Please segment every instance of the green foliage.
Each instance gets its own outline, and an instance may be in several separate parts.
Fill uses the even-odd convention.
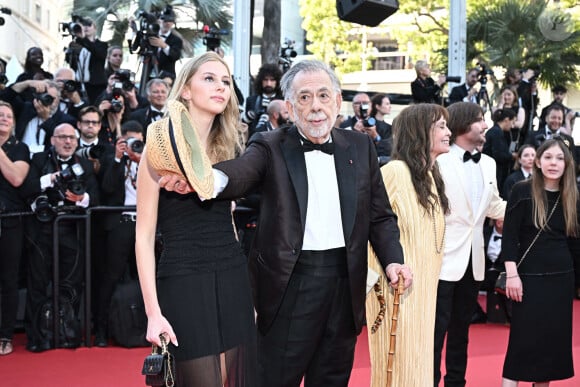
[[[338,74],[342,74],[362,70],[362,56],[363,48],[360,41],[361,35],[356,33],[359,25],[342,21],[338,19],[335,0],[300,0],[300,14],[303,18],[302,26],[305,31],[308,42],[307,48],[316,57],[333,67]]]
[[[484,4],[473,2],[467,25],[467,41],[469,42],[467,56],[468,60],[484,61],[493,66],[500,66],[504,68],[541,68],[539,82],[545,86],[560,84],[578,83],[580,77],[577,67],[580,63],[580,42],[579,21],[565,11],[567,9],[563,4],[561,9],[548,6],[545,1],[537,0],[522,2],[515,0],[502,0]],[[558,22],[563,21],[570,24],[570,34],[555,34],[555,27],[551,28],[550,20]],[[560,38],[570,35],[564,39]]]

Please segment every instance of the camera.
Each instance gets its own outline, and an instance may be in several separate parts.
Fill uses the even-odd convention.
[[[158,15],[141,10],[138,12],[137,16],[139,20],[139,29],[137,29],[137,24],[133,21],[131,22],[130,27],[136,35],[132,42],[129,45],[129,49],[131,53],[137,53],[140,55],[153,55],[155,52],[154,48],[150,44],[148,38],[158,36],[160,31],[160,25],[158,22]]]
[[[57,213],[56,209],[52,206],[47,195],[39,195],[31,204],[31,208],[37,218],[39,222],[50,222],[56,217]]]
[[[7,77],[4,72],[0,72],[0,84],[3,85],[7,84],[9,81]]]
[[[215,51],[215,49],[221,45],[221,40],[220,36],[229,34],[229,31],[225,29],[219,29],[211,27],[204,25],[202,30],[205,34],[202,41],[204,45],[206,45],[208,51]]]
[[[71,17],[72,21],[70,22],[61,22],[60,24],[61,30],[63,33],[67,33],[70,35],[75,35],[75,36],[82,33],[83,29],[83,25],[86,23],[85,19],[80,16],[76,15],[73,14]]]
[[[485,86],[487,82],[487,75],[494,75],[494,73],[492,70],[488,69],[485,63],[479,63],[475,64],[479,67],[478,80],[482,86]]]
[[[451,76],[447,75],[446,78],[446,82],[459,83],[461,82],[461,77],[459,76]]]
[[[134,74],[130,70],[126,69],[115,70],[115,77],[119,82],[115,82],[115,88],[119,88],[125,91],[130,91],[134,89],[135,85],[133,82],[134,78]]]
[[[65,194],[67,190],[71,192],[76,195],[82,195],[86,192],[86,187],[83,180],[84,170],[79,163],[75,163],[69,168],[63,169],[56,177],[55,181],[55,185],[64,200]]]
[[[72,80],[68,80],[63,83],[63,91],[70,92],[79,91],[81,90],[81,86],[79,82],[77,81]]]
[[[51,106],[55,99],[55,97],[46,92],[42,93],[39,93],[33,92],[33,98],[37,100],[43,105],[47,107]]]
[[[580,112],[575,112],[574,117],[580,117]]]
[[[370,117],[368,114],[369,108],[369,104],[363,102],[360,106],[360,115],[363,120],[363,126],[366,127],[371,127],[376,125],[376,120],[374,117]]]
[[[127,144],[127,145],[132,151],[132,152],[141,154],[143,152],[144,148],[144,142],[136,138],[132,137],[131,137],[126,140]]]
[[[294,46],[295,42],[287,38],[286,37],[283,44],[280,49],[279,65],[282,65],[282,71],[285,72],[291,67],[293,59],[297,56],[297,52],[294,50]]]
[[[89,147],[81,147],[74,153],[79,157],[87,159],[100,159],[100,158],[104,153],[106,149],[104,145],[100,144],[99,144]]]
[[[109,102],[111,102],[111,106],[109,110],[110,111],[116,113],[121,112],[123,109],[124,105],[122,100],[118,97],[113,97],[113,99]]]

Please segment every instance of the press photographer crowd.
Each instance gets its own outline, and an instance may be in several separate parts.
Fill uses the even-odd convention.
[[[448,383],[465,378],[469,324],[483,322],[512,324],[503,381],[527,379],[517,361],[528,348],[523,344],[538,326],[546,332],[559,331],[543,348],[555,346],[554,341],[569,349],[573,297],[580,299],[580,247],[576,205],[580,152],[571,135],[578,112],[566,107],[567,89],[563,84],[552,87],[553,101],[539,101],[537,81],[541,68],[508,69],[501,82],[485,63],[478,63],[464,74],[440,75],[433,80],[429,63],[418,59],[414,64],[417,77],[408,87],[413,102],[388,123],[392,98],[387,93],[355,92],[352,99],[352,116],[333,115],[331,144],[312,144],[303,136],[299,138],[306,151],[307,178],[284,172],[297,186],[296,195],[315,200],[308,188],[316,178],[334,184],[337,179],[310,174],[311,163],[346,144],[335,133],[347,132],[360,143],[368,144],[373,181],[389,194],[388,212],[370,220],[398,215],[406,263],[419,283],[421,270],[404,240],[434,235],[435,250],[426,252],[438,258],[425,299],[430,345],[427,373]],[[172,100],[197,104],[195,95],[185,98],[186,81],[176,73],[176,61],[184,65],[182,36],[175,33],[176,12],[169,6],[158,13],[140,12],[131,25],[135,38],[129,42],[128,52],[141,57],[140,79],[135,79],[135,68],[124,68],[124,48],[99,40],[94,20],[77,14],[60,27],[70,37],[65,64],[52,73],[44,70],[43,50],[33,46],[27,52],[23,72],[11,83],[3,75],[0,101],[0,356],[18,350],[12,342],[16,331],[26,333],[26,351],[35,352],[86,345],[135,347],[150,345],[146,337],[148,323],[136,265],[137,181],[140,161],[147,144],[160,138],[151,129],[168,117]],[[232,90],[237,124],[236,157],[243,158],[246,146],[263,157],[275,158],[269,140],[318,118],[321,112],[302,113],[320,103],[326,115],[333,85],[316,90],[314,97],[303,91],[320,80],[317,73],[334,80],[332,71],[307,61],[313,67],[292,75],[297,64],[293,41],[287,39],[282,43],[278,62],[263,64],[253,79],[253,92],[245,97],[231,77],[226,79],[208,69],[203,82]],[[266,185],[253,186],[256,180],[268,181],[276,166],[254,173],[229,166],[224,169],[250,175],[252,190],[232,202],[236,235],[244,255],[249,256],[260,229],[261,208],[277,208],[269,197],[280,190]],[[205,27],[203,43],[211,54],[207,63],[220,64],[224,54],[219,41],[227,31]],[[552,378],[569,378],[568,352],[551,351],[554,359],[564,359]],[[341,184],[332,197],[339,204],[351,195],[367,195],[368,186],[346,192]],[[552,308],[555,323],[527,322],[525,316],[539,316],[541,307]],[[543,289],[562,288],[566,283],[575,294],[555,290],[552,305],[540,298]],[[371,341],[369,350],[382,352],[387,346],[384,330]],[[167,246],[162,232],[158,230],[154,239],[156,261]],[[446,339],[447,377],[438,371]],[[342,281],[351,274],[346,266],[332,266]],[[371,290],[367,299],[367,324],[373,304],[379,302]],[[487,313],[477,304],[479,292],[487,292]],[[159,200],[177,200],[181,193],[177,187]],[[360,157],[353,151],[343,161],[352,167]],[[549,264],[538,260],[542,254],[560,256]],[[313,78],[299,91],[292,88],[306,76]],[[300,207],[303,222],[327,222],[306,217],[306,207]],[[370,284],[372,289],[387,283],[383,275]],[[219,113],[220,125],[228,120],[229,107]],[[222,161],[218,144],[210,161]],[[364,245],[375,236],[365,227]],[[379,204],[374,199],[364,203],[374,211]],[[501,271],[505,273],[503,288],[496,284]],[[444,90],[447,83],[458,83],[447,95]],[[418,198],[410,204],[405,201],[410,192]],[[522,290],[535,304],[522,302]],[[493,79],[495,93],[490,93],[488,79]],[[494,123],[489,128],[485,121],[486,112]],[[301,245],[295,245],[291,254],[300,254]],[[412,218],[422,225],[405,226]],[[354,212],[341,215],[360,219]],[[397,213],[410,205],[413,211]],[[186,141],[201,141],[193,135]],[[299,162],[289,157],[287,165]]]

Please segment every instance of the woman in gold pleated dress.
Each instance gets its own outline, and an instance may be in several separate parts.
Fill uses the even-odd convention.
[[[433,384],[433,363],[434,331],[437,287],[443,252],[445,232],[444,214],[449,210],[449,204],[444,192],[444,184],[435,160],[438,155],[449,151],[449,141],[451,133],[447,126],[448,115],[446,109],[437,104],[418,104],[407,107],[396,118],[393,124],[394,143],[391,161],[381,169],[384,183],[393,209],[397,215],[400,232],[400,241],[404,251],[405,263],[413,269],[415,280],[413,285],[401,296],[395,349],[391,378],[393,387],[425,387]],[[387,361],[389,353],[393,290],[388,287],[376,256],[371,250],[369,254],[369,268],[382,274],[378,282],[384,293],[388,310],[382,323],[374,334],[370,331],[381,307],[375,289],[369,293],[366,303],[366,315],[368,328],[372,378],[371,387],[385,387],[387,379]]]

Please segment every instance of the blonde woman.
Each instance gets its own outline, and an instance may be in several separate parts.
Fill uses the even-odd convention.
[[[186,195],[160,190],[158,182],[163,169],[199,169],[206,158],[198,153],[189,156],[197,162],[187,165],[179,160],[185,155],[174,151],[172,138],[171,143],[163,135],[170,131],[178,138],[195,139],[212,163],[234,158],[236,150],[238,135],[236,131],[238,107],[233,91],[231,74],[225,62],[216,53],[208,52],[188,62],[177,77],[169,99],[169,115],[150,126],[147,146],[139,166],[137,198],[136,251],[138,270],[148,319],[147,340],[159,346],[161,333],[171,342],[170,350],[175,356],[177,368],[176,385],[195,387],[255,387],[255,336],[254,317],[246,259],[235,237],[232,223],[230,201],[216,200],[202,201],[196,193]],[[163,251],[156,266],[154,247],[156,229],[160,231],[163,244]],[[174,155],[179,166],[165,157],[170,153]]]

